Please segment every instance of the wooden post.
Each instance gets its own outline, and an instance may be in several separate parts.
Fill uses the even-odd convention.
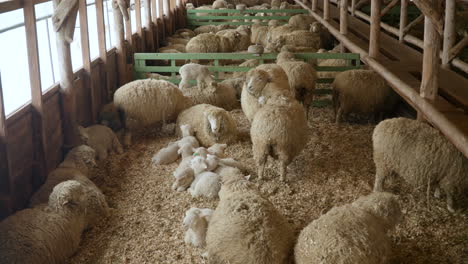
[[[382,17],[396,5],[400,0],[391,0],[393,1],[389,3],[385,8],[381,10],[380,16]]]
[[[441,8],[440,2],[438,0],[436,5],[433,5],[430,0],[412,0],[416,6],[420,9],[423,14],[430,19],[430,20],[434,25],[439,34],[439,35],[443,35],[443,27],[444,27],[442,19],[442,14],[440,10]]]
[[[141,46],[142,50],[141,51],[145,50],[146,45],[145,44],[145,37],[143,31],[142,25],[142,21],[141,16],[142,18],[141,9],[141,1],[139,0],[135,0],[135,11],[136,21],[137,33],[140,39]],[[138,46],[139,45],[135,46],[138,47]]]
[[[3,158],[4,159],[0,159],[0,205],[3,204],[6,208],[6,212],[0,212],[0,219],[10,214],[12,209],[12,207],[9,196],[11,192],[11,182],[10,178],[12,174],[11,171],[11,161],[9,157],[8,148],[8,135],[6,123],[5,110],[4,105],[2,85],[1,78],[1,71],[0,73],[0,153],[4,153]]]
[[[399,31],[399,42],[402,43],[404,42],[404,35],[403,31],[407,24],[408,18],[408,13],[407,9],[408,5],[408,0],[401,0],[400,20]]]
[[[434,102],[438,92],[439,59],[440,47],[440,43],[441,37],[437,31],[436,27],[431,21],[429,17],[425,17],[424,38],[424,48],[422,70],[422,78],[421,82],[420,93],[421,97],[426,99],[430,101],[430,102]],[[418,112],[418,119],[420,120],[424,119],[423,113]]]
[[[166,31],[164,11],[163,4],[163,0],[157,0],[158,2],[159,17],[160,25],[158,23],[158,29],[161,33],[161,38],[159,41],[161,46],[162,44],[162,42],[165,41]]]
[[[82,76],[83,79],[84,87],[89,87],[90,98],[89,99],[91,111],[91,123],[94,124],[97,120],[97,114],[96,110],[98,107],[96,97],[95,99],[96,94],[95,90],[98,87],[94,87],[93,83],[91,80],[91,63],[89,41],[88,23],[87,12],[87,8],[86,1],[79,1],[79,8],[80,26],[81,40],[82,56],[84,72]],[[80,125],[85,125],[84,123]]]
[[[340,3],[340,33],[344,35],[347,35],[348,27],[348,0],[341,0]],[[344,43],[340,42],[340,49],[341,53],[345,53],[346,51],[346,49]]]
[[[112,3],[114,22],[114,32],[116,40],[117,61],[118,77],[118,82],[119,86],[120,86],[126,83],[127,68],[126,67],[126,50],[125,39],[124,24],[123,15],[121,11],[117,1],[114,0]]]
[[[74,14],[70,14],[63,28],[56,33],[56,38],[58,54],[60,74],[60,91],[62,102],[62,118],[64,137],[64,143],[63,147],[65,152],[79,144],[80,141],[77,136],[76,113],[76,107],[75,90],[73,86],[74,77],[72,65],[69,38],[73,36],[72,32],[74,31],[77,13],[74,9]],[[60,3],[61,0],[53,0],[54,11]]]
[[[380,14],[381,6],[381,1],[383,0],[371,0],[371,11],[370,30],[369,51],[369,56],[376,58],[379,56],[380,40],[380,24],[381,18]]]
[[[100,78],[100,83],[105,88],[100,90],[104,92],[100,102],[95,102],[92,104],[98,108],[93,111],[97,113],[101,110],[99,108],[101,103],[111,101],[112,89],[110,79],[110,73],[108,69],[107,60],[106,35],[104,15],[104,8],[102,0],[98,0],[96,3],[96,16],[98,36],[99,53],[99,57],[103,65],[104,74]]]
[[[330,5],[329,0],[324,0],[323,14],[323,18],[326,22],[327,21],[330,19]]]
[[[47,145],[46,131],[44,126],[43,115],[43,105],[41,85],[40,67],[37,34],[35,10],[32,0],[25,0],[24,12],[25,26],[28,51],[28,58],[30,82],[32,100],[31,100],[33,119],[33,124],[34,154],[35,165],[33,167],[34,170],[33,185],[37,187],[44,182],[47,176],[47,152],[44,150]]]
[[[316,12],[317,10],[317,0],[312,0],[312,2],[311,7],[312,11]]]
[[[455,0],[446,0],[445,12],[445,16],[444,39],[443,43],[442,62],[442,68],[449,68],[450,58],[450,51],[455,42],[456,38],[455,29]]]
[[[146,27],[145,33],[146,45],[146,51],[149,52],[154,52],[154,45],[153,30],[152,23],[151,4],[151,0],[144,0],[145,9],[146,17],[146,23],[145,27]]]
[[[159,46],[158,29],[158,22],[157,16],[158,18],[157,7],[157,1],[159,0],[151,0],[152,21],[153,25],[152,26],[153,44],[153,51],[154,53]]]
[[[351,3],[351,15],[354,16],[355,16],[356,6],[356,0],[352,0]]]

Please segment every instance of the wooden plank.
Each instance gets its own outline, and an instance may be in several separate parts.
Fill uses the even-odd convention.
[[[106,98],[110,97],[111,92],[111,88],[108,81],[107,53],[106,44],[106,35],[104,14],[104,10],[103,1],[99,0],[96,3],[96,16],[98,36],[99,54],[100,59],[103,64],[103,68],[104,74],[99,76],[100,82],[98,82],[104,85],[94,87],[101,87],[101,89],[94,89],[99,90],[104,92],[104,97]],[[100,101],[95,101],[92,105],[96,107],[93,111],[93,115],[97,116],[99,109],[100,105]],[[92,98],[95,100],[97,98]]]
[[[402,43],[404,42],[404,36],[403,31],[407,24],[408,18],[408,0],[401,0],[400,20],[399,31],[399,42]]]
[[[43,121],[43,103],[41,85],[40,67],[36,23],[36,19],[34,6],[32,0],[25,0],[24,7],[24,14],[26,35],[28,55],[29,74],[30,78],[32,114],[32,118],[33,122],[32,127],[35,145],[34,146],[34,156],[35,164],[33,169],[34,173],[33,182],[34,186],[38,186],[44,182],[47,176],[46,167],[47,154],[44,150],[44,148],[47,144]]]
[[[78,0],[62,0],[54,9],[54,13],[52,17],[52,21],[53,27],[55,32],[57,32],[61,29],[68,17],[72,17],[71,16],[75,9],[78,4]]]
[[[63,154],[61,148],[63,143],[62,124],[61,116],[60,111],[60,95],[57,89],[56,93],[51,94],[46,100],[44,97],[44,125],[48,144],[45,148],[48,158],[46,161],[47,166],[46,167],[47,173],[50,173],[62,160]]]
[[[383,0],[371,0],[371,19],[369,47],[369,56],[376,58],[379,56],[380,52],[380,25],[381,15],[380,17],[381,1]]]
[[[392,0],[381,12],[381,17],[382,17],[394,7],[400,0]]]
[[[141,10],[141,0],[135,0],[135,7],[136,21],[137,33],[140,38],[144,39],[143,29],[142,24],[142,20],[141,15],[142,17]],[[144,44],[144,41],[143,42]]]
[[[125,84],[127,79],[126,76],[127,75],[126,70],[126,59],[127,49],[125,43],[124,32],[124,21],[122,13],[119,7],[113,4],[114,27],[113,29],[116,40],[117,57],[118,57],[117,61],[118,69],[118,86]],[[130,19],[125,22],[126,23],[130,24]],[[133,43],[133,40],[128,42]]]
[[[86,0],[83,1],[79,1],[80,30],[81,36],[81,43],[83,63],[83,67],[84,71],[81,77],[84,84],[82,88],[88,91],[87,105],[83,106],[86,109],[78,108],[82,110],[80,111],[85,111],[89,114],[86,120],[91,120],[91,123],[94,123],[97,119],[97,113],[93,110],[97,108],[95,104],[95,98],[93,98],[95,93],[94,90],[99,88],[98,87],[94,87],[91,81],[91,72],[92,68],[90,54],[89,39],[88,24],[87,9]]]
[[[443,34],[443,27],[444,27],[442,18],[443,18],[442,14],[441,9],[440,1],[436,0],[423,0],[425,1],[419,0],[412,0],[414,3],[431,22],[435,27],[436,30],[441,37]],[[432,2],[436,2],[438,4],[433,4]]]
[[[19,9],[23,7],[23,1],[18,0],[14,0],[12,1],[6,1],[0,2],[0,14],[3,13],[9,12],[14,10]]]

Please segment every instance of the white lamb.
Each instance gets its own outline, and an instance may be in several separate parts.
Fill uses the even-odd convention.
[[[207,86],[211,86],[214,80],[207,66],[194,63],[187,63],[179,69],[180,76],[182,78],[178,88],[182,90],[190,87],[189,82],[191,80],[197,80],[197,86],[203,89],[207,87]]]
[[[178,143],[176,142],[171,142],[167,147],[163,148],[160,150],[153,156],[152,161],[155,165],[164,165],[172,163],[176,161],[179,155],[178,150],[179,150]]]
[[[200,247],[202,248],[206,246],[206,234],[208,226],[213,210],[206,208],[203,209],[199,208],[190,208],[185,214],[183,222],[184,227],[187,229],[184,240],[187,245],[192,245],[196,247]]]

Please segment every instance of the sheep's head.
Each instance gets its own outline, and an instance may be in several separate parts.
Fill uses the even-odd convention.
[[[267,84],[268,83],[272,81],[270,76],[266,71],[258,69],[252,69],[247,73],[246,82],[246,87],[245,87],[250,94],[258,98],[261,94],[263,90],[263,89]]]
[[[179,174],[174,174],[175,179],[176,179],[172,186],[172,190],[182,191],[186,190],[194,180],[194,172],[192,168],[187,167],[183,170],[178,173]]]
[[[188,124],[184,124],[180,126],[181,134],[182,132],[182,137],[193,136],[193,131],[192,127]]]
[[[216,141],[219,141],[224,132],[224,124],[228,122],[224,112],[220,111],[209,111],[211,112],[206,112],[204,113],[206,120],[206,124],[208,132],[214,137]]]
[[[217,143],[208,148],[208,153],[214,155],[219,156],[217,157],[222,157],[224,156],[224,152],[227,147],[227,144],[221,144]]]
[[[320,33],[322,29],[322,25],[318,22],[313,22],[310,26],[310,32],[315,33]]]
[[[358,199],[352,203],[353,206],[359,208],[372,214],[380,220],[385,226],[387,230],[392,229],[401,221],[402,217],[400,206],[398,201],[397,196],[390,193],[382,192],[375,192],[363,197]]]
[[[207,170],[208,166],[206,163],[206,158],[205,158],[201,156],[197,156],[193,158],[192,159],[190,162],[190,166],[193,170],[194,174],[197,175]]]

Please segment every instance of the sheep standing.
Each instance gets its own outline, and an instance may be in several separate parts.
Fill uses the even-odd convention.
[[[385,111],[392,109],[396,102],[396,95],[381,76],[372,70],[348,70],[337,75],[332,85],[333,87],[333,102],[335,113],[335,122],[337,123],[341,122],[342,117],[347,115],[350,113],[373,114],[373,118],[377,119],[378,115]]]
[[[395,225],[399,222],[402,216],[398,201],[394,195],[387,193],[375,193],[360,198],[351,204],[333,208],[327,213],[311,223],[301,231],[295,247],[295,260],[297,264],[316,263],[336,263],[351,264],[360,263],[365,264],[388,263],[391,256],[391,239],[387,236],[387,232],[393,229]]]
[[[114,105],[124,113],[125,135],[124,141],[125,145],[131,145],[131,131],[139,127],[152,125],[157,123],[175,120],[179,113],[192,105],[190,99],[185,97],[179,89],[172,83],[162,80],[153,80],[148,79],[133,81],[122,86],[114,94]]]
[[[459,197],[461,201],[467,196],[468,190],[468,159],[459,151],[443,136],[435,129],[423,122],[412,120],[405,118],[395,118],[380,122],[375,128],[373,134],[374,161],[376,168],[376,175],[374,191],[383,191],[384,183],[385,179],[394,172],[404,179],[410,184],[416,188],[427,188],[428,195],[431,187],[436,186],[440,188],[446,195],[447,207],[450,212],[454,212],[457,207],[455,203]]]
[[[315,69],[309,64],[305,62],[301,61],[296,61],[294,58],[294,54],[290,52],[280,52],[277,57],[277,64],[281,66],[287,75],[290,87],[295,90],[295,96],[297,100],[301,101],[306,108],[306,116],[308,117],[309,108],[313,100],[313,92],[315,88],[317,78]]]
[[[216,35],[221,36],[228,38],[231,42],[232,46],[232,51],[241,51],[246,50],[251,43],[250,40],[250,30],[247,28],[243,28],[239,27],[236,29],[228,29],[222,30],[217,32]]]
[[[93,148],[96,152],[99,160],[105,160],[109,153],[115,152],[119,154],[123,154],[123,149],[117,137],[114,133],[109,127],[102,125],[94,125],[86,128],[79,126],[78,128],[80,137],[83,143]]]
[[[260,194],[253,184],[246,180],[242,174],[238,173],[229,177],[223,178],[223,184],[219,193],[220,201],[211,218],[206,237],[208,256],[210,263],[232,263],[255,264],[285,264],[292,248],[294,239],[292,230],[286,220],[274,207],[271,203]]]
[[[234,142],[237,138],[237,127],[235,121],[227,111],[221,108],[206,104],[199,104],[187,109],[181,113],[177,119],[177,124],[178,128],[182,124],[188,124],[192,127],[196,137],[202,146],[210,146],[216,143],[224,143],[228,144]],[[180,129],[176,132],[180,135]]]
[[[190,208],[185,214],[183,221],[183,225],[187,229],[184,240],[187,245],[192,245],[196,247],[204,248],[206,245],[206,234],[208,226],[213,210],[206,208]]]
[[[191,80],[197,80],[197,85],[200,89],[204,89],[209,86],[214,82],[213,78],[207,66],[202,65],[194,63],[188,63],[181,67],[179,71],[181,77],[181,81],[179,84],[179,89],[186,89],[190,87],[189,82]]]

